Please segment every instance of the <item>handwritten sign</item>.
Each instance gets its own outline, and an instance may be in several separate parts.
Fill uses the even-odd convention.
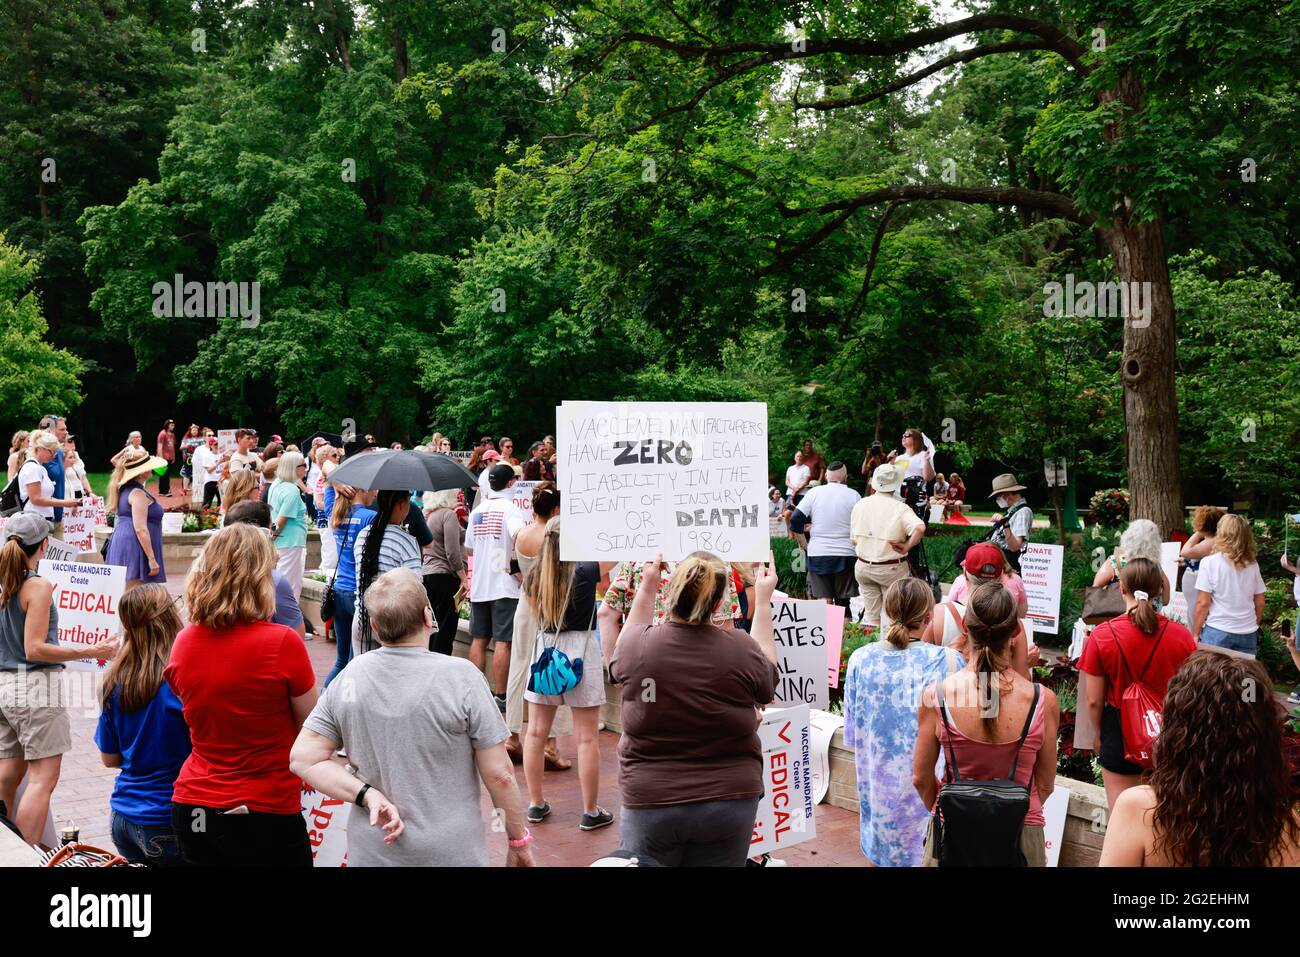
[[[768,557],[767,490],[767,409],[764,403],[622,403],[566,402],[557,409],[558,468],[561,494],[561,555],[564,560],[652,560],[659,552],[668,560],[680,560],[696,550],[710,551],[727,561],[762,561]]]
[[[303,783],[301,793],[301,810],[307,829],[314,867],[347,867],[347,824],[351,805],[343,800],[331,798]]]
[[[1024,584],[1028,600],[1028,619],[1038,632],[1057,634],[1059,629],[1060,604],[1064,546],[1057,544],[1042,544],[1030,543],[1021,556],[1021,577]]]
[[[806,704],[788,708],[765,710],[758,731],[762,749],[764,794],[761,799],[751,838],[750,857],[773,852],[816,838],[815,797],[812,775],[812,739],[809,708]]]
[[[774,704],[783,705],[807,704],[814,708],[824,710],[829,709],[827,631],[827,608],[834,607],[817,600],[786,600],[772,603],[773,632],[777,653],[778,679],[773,700]],[[841,634],[843,609],[836,608],[840,614]]]
[[[63,539],[76,553],[96,551],[94,535],[96,527],[95,517],[79,509],[77,515],[65,512],[63,520],[62,531]]]
[[[49,536],[47,545],[46,558],[52,561],[75,562],[79,555],[80,550],[62,540]]]
[[[219,454],[233,453],[237,450],[236,429],[223,429],[217,431],[218,449]]]
[[[54,584],[53,602],[58,616],[58,640],[61,645],[87,647],[120,633],[121,627],[118,612],[118,603],[124,589],[126,568],[118,565],[88,564],[44,558],[39,562],[38,573]],[[67,663],[70,669],[101,671],[107,667],[107,662],[87,659]]]

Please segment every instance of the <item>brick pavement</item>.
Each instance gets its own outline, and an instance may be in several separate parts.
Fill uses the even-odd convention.
[[[111,847],[107,807],[116,771],[102,766],[92,740],[97,718],[79,707],[72,712],[73,750],[64,756],[63,770],[52,804],[56,829],[71,821],[80,826],[82,841]],[[536,828],[535,856],[539,864],[550,866],[582,866],[618,847],[618,823],[595,832],[581,832],[577,826],[582,810],[576,763],[572,770],[546,773],[546,798],[554,810],[551,819]],[[793,866],[866,866],[858,845],[858,815],[822,803],[817,810],[817,838],[783,852],[781,858]],[[616,734],[605,732],[600,735],[601,767],[600,803],[618,814]],[[319,681],[323,681],[335,659],[335,644],[318,638],[306,644]],[[488,827],[489,862],[496,865],[504,861],[506,848],[502,835],[490,833],[491,805],[483,791],[483,815]],[[570,739],[560,738],[561,753],[573,759],[576,749]],[[522,797],[527,801],[522,767],[515,770]],[[179,580],[168,582],[169,591],[179,595],[184,583]]]

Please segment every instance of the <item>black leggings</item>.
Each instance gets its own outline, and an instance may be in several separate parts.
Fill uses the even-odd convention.
[[[430,639],[430,650],[449,656],[453,654],[454,640],[459,619],[454,598],[460,584],[459,576],[450,574],[433,574],[424,576],[425,589],[433,611],[438,630]]]
[[[202,507],[206,508],[212,503],[220,504],[219,481],[209,481],[204,484],[204,489]]]
[[[220,809],[177,803],[172,804],[172,824],[186,863],[195,866],[278,867],[312,867],[313,860],[306,825],[301,813],[283,814],[252,812],[237,815],[225,813]]]

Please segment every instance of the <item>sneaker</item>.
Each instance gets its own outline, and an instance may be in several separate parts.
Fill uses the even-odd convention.
[[[527,811],[527,821],[531,824],[538,824],[544,821],[551,813],[551,809],[548,803],[545,802],[539,805],[530,804]]]
[[[609,811],[603,808],[598,807],[596,814],[583,813],[579,827],[584,831],[589,831],[601,828],[612,824],[614,820],[614,815]]]
[[[493,698],[499,709],[503,715],[507,709],[507,703],[506,696],[503,694],[499,695],[494,693]]]
[[[1300,705],[1300,687],[1296,690],[1291,692],[1287,700],[1289,705],[1295,706],[1296,705]]]

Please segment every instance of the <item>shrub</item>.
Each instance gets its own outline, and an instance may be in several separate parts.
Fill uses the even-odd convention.
[[[1090,502],[1094,520],[1103,526],[1112,528],[1127,524],[1129,513],[1129,493],[1127,489],[1102,489],[1094,493]]]

